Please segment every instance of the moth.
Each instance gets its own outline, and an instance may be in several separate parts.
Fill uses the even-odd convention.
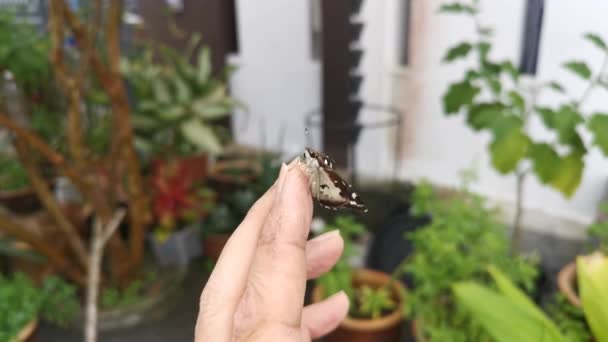
[[[363,212],[367,212],[368,209],[357,193],[353,191],[352,186],[340,177],[334,169],[335,162],[328,156],[322,153],[306,147],[304,151],[299,157],[298,162],[305,165],[306,169],[310,176],[311,182],[310,187],[312,196],[320,203],[320,205],[326,208],[335,210],[344,208],[348,208]]]

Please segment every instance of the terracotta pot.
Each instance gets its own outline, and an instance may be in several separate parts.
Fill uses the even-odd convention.
[[[215,262],[217,261],[224,247],[230,236],[230,234],[220,234],[210,233],[204,235],[202,239],[203,251],[203,255],[209,258]]]
[[[37,328],[38,320],[34,319],[23,328],[11,341],[12,342],[34,342],[35,340],[35,335]]]
[[[577,288],[577,281],[576,262],[572,261],[563,267],[559,272],[557,278],[558,287],[561,293],[566,297],[569,302],[575,306],[581,307],[581,303]]]
[[[325,337],[323,341],[330,342],[367,342],[380,341],[385,342],[400,341],[403,329],[403,319],[400,308],[403,303],[399,302],[396,310],[378,319],[359,319],[346,317],[336,330]],[[389,275],[382,272],[365,269],[358,269],[353,272],[353,285],[357,287],[364,284],[376,288],[383,286],[390,281]],[[312,300],[315,304],[323,299],[323,291],[321,287],[317,286],[313,289]],[[393,289],[393,293],[398,299],[403,291],[403,285],[395,281]]]
[[[19,214],[25,214],[34,212],[41,209],[41,204],[33,188],[27,188],[10,191],[0,191],[0,205],[5,207],[12,212]]]

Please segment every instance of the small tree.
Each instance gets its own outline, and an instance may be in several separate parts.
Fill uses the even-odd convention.
[[[603,113],[588,114],[583,111],[583,103],[596,88],[608,89],[608,47],[598,35],[587,33],[583,37],[605,54],[601,65],[594,71],[583,61],[568,61],[563,64],[564,69],[578,76],[588,84],[585,91],[578,96],[569,95],[561,84],[555,81],[539,82],[526,89],[520,72],[510,60],[495,60],[490,56],[492,45],[492,29],[481,24],[479,19],[480,7],[478,0],[469,2],[457,2],[441,5],[440,12],[463,14],[471,17],[477,36],[475,40],[460,42],[447,51],[443,62],[453,63],[475,53],[477,64],[466,72],[463,79],[450,85],[443,98],[445,115],[466,114],[466,124],[476,131],[488,131],[493,137],[488,147],[493,168],[502,174],[516,174],[516,207],[513,225],[512,251],[518,251],[521,243],[523,202],[526,178],[533,173],[540,182],[560,191],[566,197],[572,196],[580,184],[584,168],[584,158],[589,149],[578,132],[585,127],[594,135],[593,143],[608,157],[608,115]],[[540,140],[530,135],[529,122],[533,116],[538,116],[546,128],[554,134],[555,140]],[[564,102],[556,107],[538,106],[537,95],[545,89],[563,94]]]

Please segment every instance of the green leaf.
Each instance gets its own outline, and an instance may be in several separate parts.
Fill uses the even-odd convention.
[[[585,62],[576,61],[572,61],[564,64],[563,63],[563,67],[579,76],[580,77],[588,81],[591,77],[591,71]]]
[[[579,124],[584,121],[582,116],[572,105],[563,105],[557,112],[549,108],[543,107],[538,107],[535,109],[539,112],[546,127],[556,131],[558,137],[558,141],[563,144],[567,144],[575,150],[581,152],[585,151],[586,149],[582,140],[576,129]]]
[[[515,67],[511,61],[505,61],[499,64],[502,71],[508,73],[513,81],[516,83],[519,81],[520,74],[518,69]]]
[[[608,114],[600,113],[594,113],[591,117],[588,123],[588,129],[592,132],[594,136],[593,140],[593,144],[599,147],[602,152],[608,157]]]
[[[565,338],[561,335],[555,326],[540,318],[526,306],[513,301],[506,296],[473,282],[460,282],[453,286],[458,304],[466,308],[471,314],[474,320],[480,323],[483,328],[498,342],[510,342],[515,341],[530,342],[539,341],[566,342]]]
[[[508,92],[508,96],[511,100],[511,104],[518,109],[521,114],[525,111],[525,101],[521,95],[517,92],[513,90],[512,90]]]
[[[563,158],[557,166],[557,173],[551,181],[550,184],[555,188],[562,192],[566,197],[570,197],[576,190],[580,184],[584,167],[584,162],[581,155],[573,153]]]
[[[558,133],[559,141],[564,144],[567,144],[578,151],[584,151],[585,149],[584,144],[580,136],[576,130],[578,124],[584,121],[582,116],[573,106],[565,105],[559,109],[553,120],[554,126]]]
[[[591,33],[585,33],[584,38],[588,40],[595,45],[595,46],[604,51],[608,51],[608,48],[606,44],[603,40],[602,38],[595,34]]]
[[[553,81],[547,84],[548,87],[553,90],[560,93],[565,93],[565,90],[562,85],[557,82]]]
[[[477,79],[478,79],[482,76],[480,72],[476,70],[467,70],[467,72],[465,74],[465,80],[470,82],[471,81]]]
[[[190,102],[192,98],[192,94],[191,90],[183,79],[179,77],[175,77],[173,78],[173,82],[176,92],[176,100],[181,103],[185,103]]]
[[[467,42],[463,42],[449,49],[446,55],[443,60],[445,62],[451,62],[457,59],[466,57],[471,50],[473,46],[469,43]]]
[[[455,3],[445,4],[441,5],[439,12],[448,13],[456,13],[475,14],[476,12],[475,8],[471,6],[456,2]]]
[[[504,106],[500,103],[479,103],[473,105],[469,111],[467,119],[468,124],[475,130],[480,130],[486,128],[491,128],[496,123],[497,119],[503,115]]]
[[[531,144],[529,155],[533,163],[533,170],[541,182],[545,184],[550,182],[554,178],[558,171],[557,165],[560,163],[560,157],[554,149],[548,144],[542,143]]]
[[[158,102],[164,104],[171,102],[171,98],[169,90],[166,84],[163,79],[159,78],[153,82],[154,95]]]
[[[483,41],[476,44],[476,47],[480,56],[480,60],[485,61],[486,61],[491,47],[490,43]]]
[[[224,102],[209,102],[202,99],[193,102],[192,107],[193,111],[202,119],[207,120],[214,120],[223,118],[229,116],[233,107],[231,104]]]
[[[500,82],[497,78],[493,77],[488,77],[487,80],[489,86],[494,95],[498,95],[500,94],[502,87],[501,83]]]
[[[503,115],[496,118],[492,124],[491,128],[496,138],[502,137],[509,134],[514,130],[521,130],[523,126],[523,122],[521,118],[517,116],[513,115]]]
[[[210,51],[208,47],[203,47],[199,53],[197,67],[197,78],[200,83],[206,83],[211,75],[211,60]]]
[[[556,113],[553,109],[546,107],[536,107],[535,109],[540,115],[544,124],[547,128],[554,128],[554,118],[557,114]]]
[[[176,105],[163,110],[163,109],[159,110],[158,117],[163,120],[170,121],[176,121],[182,119],[186,112],[185,108],[181,106],[177,105]]]
[[[475,96],[480,92],[479,88],[472,85],[469,81],[466,80],[461,82],[451,84],[447,92],[443,97],[444,109],[447,114],[457,113],[462,107],[467,105],[471,105]]]
[[[518,288],[513,284],[511,280],[494,266],[490,264],[488,270],[499,290],[502,294],[514,303],[536,318],[544,322],[548,327],[551,323],[540,309]],[[553,325],[552,329],[557,332],[557,328]]]
[[[505,174],[515,170],[520,160],[526,155],[530,140],[520,129],[512,129],[509,133],[496,136],[494,140],[490,145],[492,164],[499,172]]]
[[[606,328],[608,325],[608,307],[606,304],[608,301],[608,292],[606,289],[606,284],[608,280],[608,263],[603,255],[599,253],[586,257],[577,257],[576,265],[577,267],[577,277],[583,310],[587,321],[593,333],[594,339],[600,342],[608,342],[608,331]]]
[[[217,154],[221,152],[222,148],[220,141],[211,127],[200,122],[200,120],[193,119],[185,122],[180,126],[181,132],[184,136],[187,139],[194,145],[198,147],[200,151],[204,151],[213,154]]]

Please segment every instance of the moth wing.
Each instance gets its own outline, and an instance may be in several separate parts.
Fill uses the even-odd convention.
[[[318,199],[321,204],[327,207],[334,208],[343,207],[349,202],[348,197],[344,197],[344,190],[342,185],[344,182],[337,173],[330,169],[323,168],[319,170],[319,186]]]

